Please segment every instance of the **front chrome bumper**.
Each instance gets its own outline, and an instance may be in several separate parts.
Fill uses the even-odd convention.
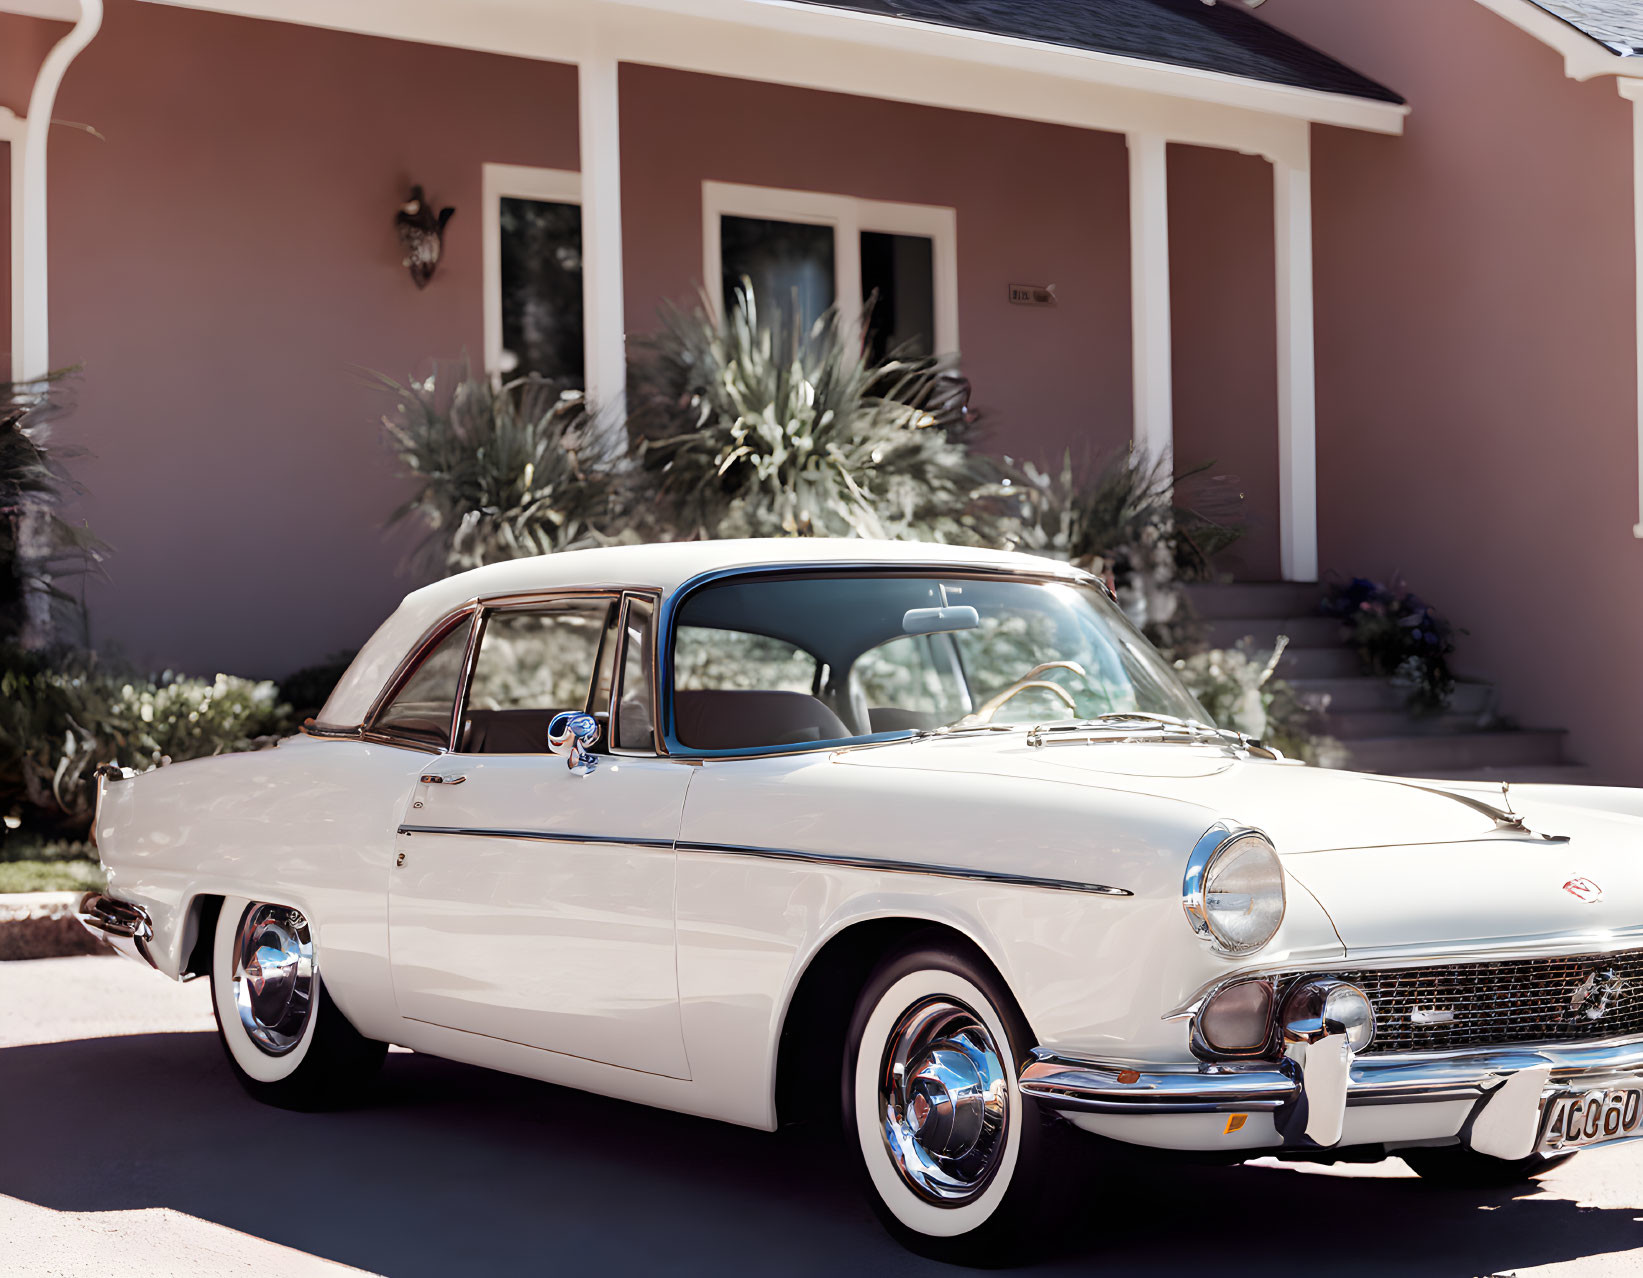
[[[1329,1034],[1309,1044],[1291,1044],[1283,1061],[1151,1066],[1063,1059],[1042,1052],[1021,1074],[1020,1091],[1054,1110],[1070,1113],[1139,1116],[1270,1113],[1284,1148],[1327,1149],[1340,1143],[1346,1110],[1366,1106],[1472,1101],[1471,1113],[1459,1134],[1461,1141],[1477,1151],[1515,1160],[1533,1153],[1540,1140],[1540,1118],[1546,1101],[1609,1087],[1643,1085],[1643,1039],[1506,1048],[1455,1053],[1356,1057],[1339,1034]]]
[[[153,938],[152,918],[144,908],[92,890],[82,897],[75,911],[76,918],[91,933],[112,945],[118,952],[146,963],[151,967],[157,967],[149,946]]]

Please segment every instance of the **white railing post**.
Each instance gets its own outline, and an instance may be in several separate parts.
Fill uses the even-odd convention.
[[[579,110],[586,385],[589,402],[598,409],[620,415],[624,411],[627,371],[625,342],[618,74],[618,62],[596,37],[579,67]]]
[[[1127,135],[1129,157],[1134,428],[1134,447],[1149,461],[1173,465],[1172,351],[1166,138],[1161,135],[1131,133]]]
[[[1312,219],[1309,153],[1303,145],[1296,159],[1274,159],[1277,311],[1277,345],[1281,572],[1285,580],[1316,581],[1319,572],[1317,490]]]

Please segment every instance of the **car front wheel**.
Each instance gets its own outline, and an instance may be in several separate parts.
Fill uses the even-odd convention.
[[[957,1264],[991,1265],[1023,1259],[1038,1240],[1034,1232],[1041,1206],[1047,1134],[1036,1104],[1019,1093],[1018,1066],[1030,1042],[1024,1022],[994,972],[957,948],[938,946],[907,949],[882,961],[862,990],[848,1031],[842,1080],[845,1134],[878,1215],[892,1234],[917,1253]]]
[[[283,905],[229,898],[221,904],[213,940],[211,979],[213,1008],[225,1053],[239,1082],[254,1098],[288,1109],[331,1108],[356,1098],[381,1066],[387,1044],[364,1038],[325,995],[309,922],[300,911]]]

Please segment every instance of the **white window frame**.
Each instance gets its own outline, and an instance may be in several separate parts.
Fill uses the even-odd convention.
[[[842,316],[851,324],[860,316],[864,300],[861,293],[860,235],[863,231],[927,237],[933,241],[934,354],[951,354],[961,351],[959,336],[956,209],[948,207],[879,201],[822,193],[703,181],[704,290],[716,316],[722,315],[722,266],[721,217],[732,216],[832,226],[835,236],[835,296]]]
[[[489,376],[499,379],[503,339],[500,206],[503,198],[518,198],[582,206],[582,185],[580,172],[486,162],[482,167],[482,201],[483,211],[482,252],[484,326],[484,367]],[[592,335],[584,313],[584,380],[591,375],[593,364]]]

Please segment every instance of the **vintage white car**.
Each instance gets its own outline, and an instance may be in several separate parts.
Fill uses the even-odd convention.
[[[1328,1161],[1397,1155],[1437,1179],[1528,1177],[1574,1149],[1643,1137],[1643,791],[1445,786],[1309,768],[1215,726],[1090,575],[1037,557],[929,545],[791,540],[616,547],[496,564],[413,592],[367,644],[305,734],[269,750],[101,777],[96,834],[109,885],[80,906],[86,923],[174,979],[208,975],[226,1057],[248,1091],[275,1104],[318,1108],[358,1093],[392,1044],[634,1101],[761,1128],[836,1113],[880,1216],[910,1247],[957,1260],[996,1260],[1019,1241],[1042,1197],[1048,1142],[1075,1128],[1121,1143],[1240,1159],[1276,1153]]]

